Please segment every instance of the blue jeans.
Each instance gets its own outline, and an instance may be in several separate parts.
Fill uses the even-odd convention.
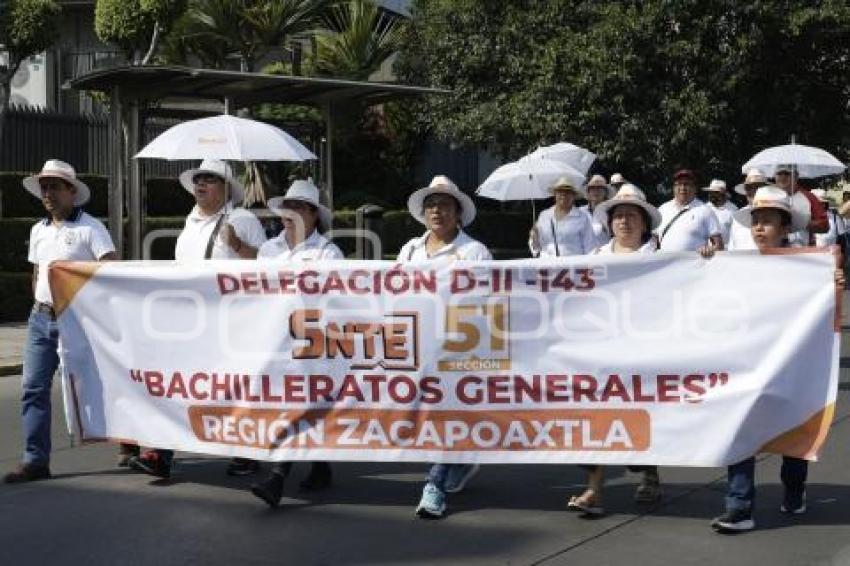
[[[727,467],[728,487],[726,499],[726,510],[752,510],[756,492],[755,485],[755,458],[752,457]],[[798,458],[783,456],[783,461],[781,469],[781,479],[785,489],[793,492],[800,493],[805,489],[805,483],[807,478],[808,462]]]
[[[472,464],[450,464],[436,463],[438,464],[433,464],[429,471],[428,478],[428,482],[438,488],[441,492],[445,493],[445,482],[450,470],[456,470],[458,474],[462,468],[471,468]]]
[[[58,348],[58,326],[55,320],[48,314],[33,311],[28,320],[28,330],[23,362],[22,425],[23,425],[24,447],[23,462],[27,464],[48,465],[51,451],[51,393],[53,377],[59,365]]]

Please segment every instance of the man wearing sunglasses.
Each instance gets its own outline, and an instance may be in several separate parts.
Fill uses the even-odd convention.
[[[814,233],[826,233],[829,229],[829,220],[821,204],[811,191],[800,185],[796,167],[792,164],[781,164],[776,166],[774,173],[775,185],[787,192],[791,197],[792,207],[803,215],[809,217],[806,229],[791,233],[787,236],[792,246],[811,246],[815,245]]]
[[[198,168],[186,170],[179,177],[181,185],[194,196],[197,203],[187,217],[184,228],[177,240],[175,248],[175,259],[180,262],[186,262],[210,259],[256,259],[259,247],[266,241],[265,229],[255,215],[244,208],[236,208],[234,204],[243,201],[244,187],[233,175],[230,166],[222,161],[206,158]],[[141,455],[137,446],[122,445],[122,457],[118,465],[127,465],[134,469],[162,478],[170,477],[173,459],[173,450],[153,449]],[[249,475],[259,470],[259,462],[241,458],[233,458],[227,469],[228,475]]]

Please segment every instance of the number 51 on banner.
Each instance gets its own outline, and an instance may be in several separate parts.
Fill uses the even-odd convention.
[[[490,297],[484,302],[467,303],[447,306],[445,313],[445,330],[447,337],[442,346],[447,356],[438,362],[438,370],[443,371],[470,371],[486,369],[511,369],[510,348],[510,306],[508,297]]]

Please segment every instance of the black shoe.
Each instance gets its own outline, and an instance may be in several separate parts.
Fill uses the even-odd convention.
[[[271,473],[267,479],[261,482],[257,483],[251,485],[250,490],[254,495],[262,500],[271,507],[274,508],[278,506],[283,493],[284,482],[285,478],[279,474]]]
[[[780,508],[780,512],[784,513],[800,515],[806,513],[806,503],[805,490],[791,489],[786,488],[784,498]]]
[[[244,476],[251,475],[259,471],[260,467],[260,462],[254,460],[242,458],[233,458],[228,465],[226,471],[227,475],[234,476]]]
[[[19,465],[15,470],[6,474],[3,479],[4,483],[21,483],[49,479],[51,475],[48,465],[28,464],[24,463]]]
[[[712,528],[719,533],[733,533],[749,531],[755,529],[755,523],[752,517],[751,510],[729,510],[723,515],[715,518],[711,524]]]
[[[164,479],[170,478],[173,461],[172,457],[168,456],[157,450],[150,450],[139,456],[131,456],[128,461],[128,466],[135,470]]]
[[[326,462],[313,462],[311,468],[310,472],[306,478],[300,482],[299,486],[301,490],[308,491],[315,491],[328,488],[332,482],[332,470],[330,464]]]

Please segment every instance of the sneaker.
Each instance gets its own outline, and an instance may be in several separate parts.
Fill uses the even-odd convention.
[[[164,455],[159,451],[155,450],[150,450],[139,456],[131,456],[128,460],[128,466],[132,469],[161,478],[168,479],[171,474],[173,461],[172,457]]]
[[[663,493],[658,481],[644,477],[644,478],[635,490],[634,499],[637,503],[654,503],[661,499]]]
[[[332,482],[332,470],[330,464],[326,462],[313,462],[308,476],[299,483],[299,489],[306,491],[316,491],[328,488]]]
[[[136,445],[126,444],[121,443],[116,463],[118,467],[129,467],[129,461],[131,457],[140,455],[140,447]]]
[[[421,499],[415,513],[417,517],[428,519],[435,519],[442,518],[446,509],[445,494],[431,483],[427,483],[424,488]]]
[[[750,510],[729,510],[723,515],[715,518],[711,524],[712,528],[719,533],[733,533],[749,531],[755,529],[755,523],[752,518],[752,514]]]
[[[469,480],[480,470],[480,464],[467,465],[469,464],[462,464],[460,465],[451,465],[448,469],[444,484],[444,491],[447,493],[458,493],[462,491]]]
[[[784,513],[800,515],[806,513],[806,496],[805,491],[790,490],[786,488],[783,502],[780,507],[780,511]]]
[[[4,483],[21,483],[47,479],[51,478],[50,470],[48,465],[22,463],[13,471],[6,474],[3,479]]]
[[[267,479],[261,482],[257,483],[251,485],[250,490],[255,496],[262,500],[271,507],[274,508],[278,506],[283,494],[284,480],[284,476],[272,472]]]
[[[251,475],[259,471],[260,467],[260,462],[254,460],[236,457],[238,458],[232,458],[227,467],[226,474],[230,476],[244,476]]]

